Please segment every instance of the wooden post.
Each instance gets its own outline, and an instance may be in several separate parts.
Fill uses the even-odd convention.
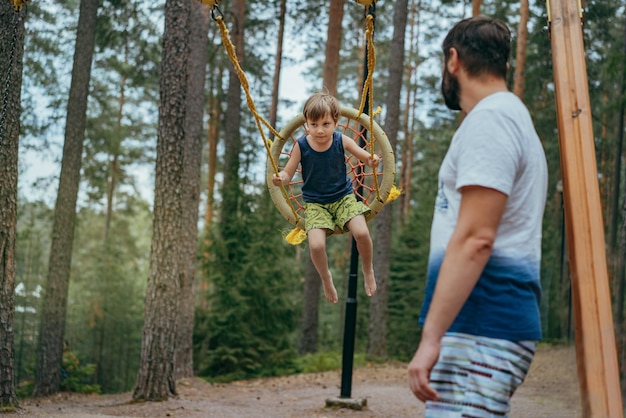
[[[560,150],[566,224],[567,246],[570,260],[574,310],[577,362],[583,414],[587,418],[623,418],[619,376],[606,261],[604,231],[599,191],[586,68],[582,33],[580,0],[548,0],[548,12],[551,38]]]

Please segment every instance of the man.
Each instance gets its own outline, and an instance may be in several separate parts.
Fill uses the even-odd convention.
[[[524,379],[534,355],[536,343],[541,337],[539,310],[542,221],[547,189],[547,166],[544,152],[526,106],[505,86],[511,37],[509,28],[500,20],[479,16],[463,20],[453,27],[443,42],[444,60],[441,89],[446,105],[453,110],[461,110],[466,114],[452,140],[439,172],[439,185],[432,226],[427,284],[420,322],[423,327],[420,344],[408,368],[410,388],[417,398],[426,403],[426,417],[499,417],[508,415],[511,395]]]

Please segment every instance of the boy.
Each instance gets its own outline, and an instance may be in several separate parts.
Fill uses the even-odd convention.
[[[337,227],[352,233],[362,260],[365,290],[368,296],[373,296],[377,290],[372,261],[373,253],[372,242],[364,215],[369,210],[365,204],[356,200],[350,179],[347,175],[344,151],[348,151],[357,158],[371,167],[378,167],[380,158],[376,155],[372,156],[349,137],[335,131],[340,114],[340,106],[336,98],[327,93],[320,92],[312,95],[305,103],[303,110],[308,133],[299,138],[293,148],[287,164],[279,174],[273,176],[273,184],[278,186],[289,183],[300,163],[302,167],[302,176],[304,181],[302,189],[305,206],[305,228],[307,233],[312,261],[321,278],[326,299],[333,303],[339,302],[328,265],[326,250],[326,235]]]

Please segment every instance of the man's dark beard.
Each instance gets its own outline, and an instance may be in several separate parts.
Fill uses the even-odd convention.
[[[460,102],[460,86],[457,78],[452,75],[448,72],[447,68],[444,68],[441,85],[441,90],[444,101],[446,105],[449,109],[454,110],[461,111]]]

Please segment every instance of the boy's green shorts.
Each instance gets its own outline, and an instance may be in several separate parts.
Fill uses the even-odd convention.
[[[344,231],[347,231],[346,223],[356,216],[362,214],[367,215],[371,210],[362,202],[356,200],[355,195],[351,193],[339,200],[328,204],[312,203],[305,203],[305,228],[307,232],[312,229],[327,229],[333,232],[337,226]]]

